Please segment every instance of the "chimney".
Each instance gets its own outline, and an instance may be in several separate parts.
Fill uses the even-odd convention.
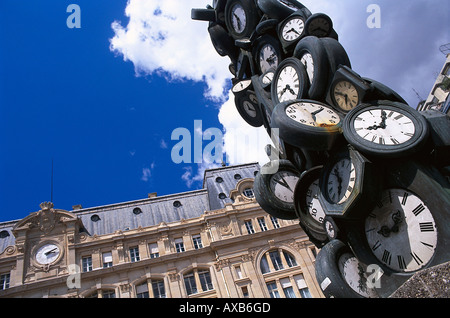
[[[152,192],[154,193],[149,193],[148,196],[148,198],[156,198],[157,196],[157,192]]]
[[[79,210],[83,209],[82,205],[80,204],[72,206],[72,208],[75,212],[75,210]]]

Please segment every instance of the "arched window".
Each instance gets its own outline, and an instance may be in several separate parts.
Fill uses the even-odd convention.
[[[300,267],[295,267],[298,265],[297,261],[293,255],[285,250],[279,248],[277,249],[272,249],[268,251],[261,257],[260,264],[260,269],[263,274],[279,271],[285,269],[292,268],[292,270],[275,275],[264,275],[267,291],[271,298],[312,298]]]
[[[136,290],[136,297],[139,298],[166,298],[166,295],[164,281],[163,279],[149,279],[135,286]]]
[[[116,298],[116,294],[114,289],[103,289],[99,290],[96,290],[86,296],[84,297],[86,298]]]
[[[262,257],[260,263],[260,269],[263,274],[270,272],[276,271],[291,267],[298,266],[294,256],[288,252],[281,249],[273,249],[275,250],[270,250],[265,253]]]
[[[210,271],[207,269],[193,269],[183,275],[186,291],[188,295],[195,294],[199,292],[203,292],[215,289],[214,288],[212,283]]]

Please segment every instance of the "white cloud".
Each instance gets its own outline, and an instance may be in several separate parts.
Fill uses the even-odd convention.
[[[269,161],[269,160],[264,150],[265,145],[271,142],[269,137],[264,127],[255,128],[247,124],[240,116],[235,106],[233,94],[230,92],[230,99],[222,105],[219,114],[219,121],[223,126],[225,131],[224,136],[224,148],[227,154],[227,163],[232,164],[240,164],[252,162],[258,162],[262,164]]]
[[[157,73],[166,77],[170,80],[184,80],[205,81],[208,87],[205,95],[210,98],[219,99],[223,98],[223,88],[230,75],[228,69],[229,59],[218,55],[212,45],[207,30],[207,22],[191,20],[191,8],[205,8],[210,1],[200,0],[181,1],[177,0],[129,0],[124,14],[130,19],[125,27],[115,20],[112,25],[115,35],[110,41],[110,49],[119,54],[123,55],[124,60],[133,62],[137,75]]]
[[[155,167],[155,163],[153,163],[149,166],[151,167],[145,167],[142,169],[142,173],[141,180],[145,182],[148,182],[150,179],[152,175],[152,171]]]

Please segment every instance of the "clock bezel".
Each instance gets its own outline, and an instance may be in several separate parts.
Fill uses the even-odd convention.
[[[341,129],[343,121],[339,113],[337,113],[328,105],[315,100],[303,99],[299,99],[280,103],[275,107],[272,113],[271,118],[272,127],[279,128],[280,136],[284,141],[291,145],[301,148],[312,150],[330,150],[338,139],[342,137]],[[297,103],[310,103],[319,105],[328,111],[330,110],[339,117],[339,121],[334,125],[323,127],[305,125],[292,119],[286,115],[286,108]]]
[[[274,105],[276,105],[282,102],[286,102],[290,100],[280,101],[278,97],[278,92],[277,88],[279,79],[282,71],[288,67],[292,67],[295,71],[297,75],[298,79],[298,91],[297,95],[293,100],[305,98],[308,92],[309,86],[309,80],[304,65],[300,61],[300,60],[294,57],[289,57],[282,61],[278,66],[274,75],[271,86],[271,98]]]
[[[335,73],[327,95],[327,102],[331,105],[338,111],[345,114],[352,110],[347,110],[340,107],[337,101],[334,93],[337,85],[341,82],[346,81],[353,85],[357,91],[358,95],[358,100],[357,105],[351,109],[353,109],[365,101],[365,96],[372,91],[372,86],[368,83],[358,74],[349,67],[342,64]]]
[[[273,192],[270,186],[271,181],[273,176],[281,171],[286,171],[286,170],[295,174],[300,178],[300,174],[294,165],[290,161],[283,159],[279,160],[273,160],[263,166],[255,177],[254,184],[254,192],[256,200],[264,211],[265,210],[268,214],[281,219],[290,220],[298,219],[295,212],[294,201],[290,203],[280,200]],[[295,186],[293,190],[293,196],[295,191]],[[276,172],[272,171],[276,169]],[[263,173],[268,172],[270,173]]]
[[[50,266],[57,264],[62,258],[64,254],[64,250],[62,246],[58,241],[54,240],[47,240],[40,242],[34,246],[33,247],[31,253],[31,259],[32,265],[33,265],[38,268],[47,268]],[[59,254],[55,260],[51,262],[46,264],[40,263],[37,259],[37,252],[43,247],[47,245],[53,245],[57,246],[59,250]]]
[[[379,190],[381,186],[381,180],[377,171],[377,166],[352,147],[348,145],[346,145],[335,152],[324,166],[320,179],[321,192],[319,198],[326,212],[326,215],[338,218],[355,219],[363,218],[368,213],[367,210],[374,205],[379,196]],[[353,186],[346,200],[342,200],[335,202],[329,197],[328,187],[329,177],[335,164],[344,159],[349,159],[352,164],[355,173]],[[344,189],[346,192],[348,189]]]
[[[381,100],[361,104],[349,112],[345,117],[343,123],[343,133],[346,140],[358,150],[365,154],[377,157],[394,158],[405,157],[418,152],[424,145],[428,139],[429,133],[429,129],[428,124],[424,117],[418,112],[407,105],[398,102],[386,101]],[[393,111],[397,112],[411,120],[415,127],[414,136],[407,141],[403,143],[391,145],[385,145],[378,143],[370,142],[359,135],[354,127],[354,123],[360,114],[374,110],[380,110]]]
[[[322,223],[314,218],[309,212],[309,208],[307,202],[308,191],[311,185],[316,181],[320,193],[319,177],[324,166],[318,166],[303,172],[301,175],[294,192],[294,203],[295,211],[299,219],[300,225],[307,234],[312,242],[319,248],[325,245],[329,240]],[[320,201],[317,196],[317,203],[321,205]],[[323,219],[325,220],[326,214]],[[325,213],[325,209],[322,207]]]
[[[450,236],[450,227],[447,226],[450,220],[450,211],[444,207],[450,206],[450,185],[448,181],[435,167],[413,160],[402,161],[394,162],[386,168],[382,176],[383,181],[383,185],[382,189],[387,189],[396,188],[405,190],[413,193],[425,202],[433,217],[438,235],[437,240],[437,244],[434,255],[426,266],[422,269],[431,267],[446,262],[450,259],[450,251],[447,249]],[[358,259],[367,264],[377,264],[389,275],[393,274],[403,276],[411,276],[416,272],[397,272],[386,266],[372,254],[372,248],[367,241],[365,231],[365,217],[347,227],[347,234],[348,242]],[[404,248],[401,243],[398,243],[399,248]],[[371,211],[369,209],[367,216]]]
[[[305,23],[305,32],[307,36],[314,36],[320,38],[325,37],[329,37],[332,32],[333,28],[333,22],[332,20],[327,14],[323,13],[316,13],[314,14],[313,14],[309,17],[308,18]],[[325,35],[318,35],[314,33],[311,33],[309,29],[312,23],[318,19],[323,19],[327,21],[329,25],[329,29]]]

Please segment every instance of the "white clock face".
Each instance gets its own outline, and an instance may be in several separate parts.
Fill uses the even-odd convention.
[[[282,35],[283,39],[289,42],[295,41],[297,39],[302,35],[305,26],[303,20],[299,18],[293,18],[286,23],[282,30]]]
[[[264,75],[262,79],[262,83],[266,85],[270,84],[272,81],[274,76],[274,72],[270,71],[271,72],[268,72]]]
[[[233,7],[231,11],[232,18],[231,16],[232,25],[234,29],[237,33],[242,33],[244,30],[246,26],[246,15],[245,11],[242,6],[238,3],[233,6]]]
[[[299,102],[289,105],[286,109],[286,115],[290,118],[304,125],[315,127],[329,127],[334,126],[340,123],[340,119],[339,115],[329,108],[320,104],[313,103],[309,102]]]
[[[374,210],[370,213],[365,222],[365,231],[368,243],[377,259],[393,270],[399,272],[411,272],[419,270],[429,263],[435,252],[437,241],[437,230],[435,221],[430,211],[422,200],[414,194],[408,191],[401,189],[390,189],[383,192],[382,199]]]
[[[340,108],[346,111],[350,110],[357,106],[359,101],[359,95],[354,85],[347,81],[341,81],[336,84],[333,92],[335,100]]]
[[[325,216],[325,213],[320,202],[318,197],[320,192],[319,181],[319,179],[317,179],[308,187],[306,197],[306,203],[308,211],[308,212],[312,217],[312,218],[320,224],[322,224],[324,220]]]
[[[354,118],[353,125],[356,132],[360,137],[369,142],[385,146],[395,146],[409,141],[415,135],[415,126],[412,120],[406,114],[391,110],[385,110],[381,107],[364,111],[363,111]]]
[[[342,204],[348,199],[352,192],[355,186],[356,178],[356,172],[353,164],[350,158],[344,158],[337,162],[332,168],[330,173],[328,177],[326,188],[327,194],[333,203]]]
[[[55,244],[49,243],[51,244],[46,244],[41,247],[36,251],[35,258],[38,263],[44,265],[50,264],[57,260],[60,254],[60,248]]]
[[[339,269],[348,285],[356,292],[360,295],[367,298],[377,298],[378,296],[376,293],[375,288],[370,286],[367,275],[366,266],[358,261],[356,257],[349,253],[344,253],[339,257],[338,264]]]
[[[299,179],[299,178],[294,172],[286,171],[279,171],[273,175],[270,181],[270,188],[276,197],[282,201],[290,203],[293,203],[294,199],[294,193],[295,187]]]
[[[232,91],[235,93],[242,91],[248,88],[251,84],[251,80],[250,79],[248,80],[244,80],[240,81],[233,86]]]
[[[279,102],[282,102],[296,99],[299,93],[299,76],[295,68],[291,66],[287,65],[287,66],[283,68],[279,74],[277,81],[277,85],[276,90]]]
[[[310,83],[311,84],[313,83],[314,77],[314,61],[311,54],[307,53],[305,54],[304,54],[300,60],[304,66],[305,66]]]
[[[270,68],[276,68],[278,65],[278,57],[275,50],[272,45],[268,44],[265,44],[260,51],[259,56],[259,63],[261,72],[263,73],[267,72]]]

